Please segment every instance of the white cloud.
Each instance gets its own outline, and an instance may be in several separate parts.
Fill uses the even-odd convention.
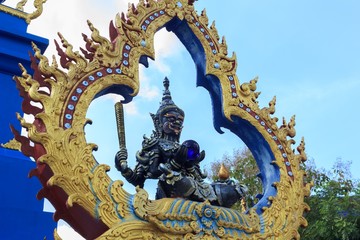
[[[155,34],[154,44],[155,52],[155,60],[153,63],[155,68],[159,70],[163,75],[169,75],[171,72],[171,68],[168,63],[167,65],[166,59],[173,57],[181,56],[180,55],[182,49],[180,46],[180,42],[177,38],[175,34],[167,32],[168,31],[164,28],[163,28]]]
[[[134,115],[138,115],[139,113],[137,105],[133,102],[131,102],[129,103],[125,105],[124,104],[124,109],[126,113],[126,114],[134,116]]]
[[[75,231],[65,222],[61,220],[58,223],[57,232],[61,239],[66,240],[84,240],[84,238]]]
[[[105,5],[104,2],[83,0],[72,1],[70,0],[64,0],[60,2],[56,1],[47,1],[44,5],[44,10],[41,16],[31,22],[29,26],[29,32],[48,38],[50,43],[46,53],[48,57],[56,53],[55,45],[52,41],[55,39],[59,41],[57,34],[58,32],[62,33],[67,40],[74,46],[74,50],[77,50],[84,45],[81,34],[84,33],[90,36],[91,32],[87,25],[87,20],[90,20],[99,31],[102,36],[108,37],[108,28],[110,21],[115,19],[116,14],[119,12],[127,11],[127,6],[126,1],[107,1]]]
[[[129,4],[134,3],[136,5],[138,1],[139,0],[129,0],[127,1],[115,1],[115,5],[117,6],[117,9],[121,9],[121,12],[125,12],[126,14]]]
[[[150,79],[144,72],[144,67],[141,66],[140,69],[140,75],[139,73],[140,84],[139,97],[143,98],[149,101],[156,99],[157,99],[160,94],[160,91],[158,87],[154,85],[153,86],[151,81],[155,79]]]
[[[104,96],[104,99],[109,99],[113,101],[115,103],[120,101],[124,99],[121,95],[113,94],[108,94]]]
[[[139,93],[139,97],[142,97],[150,101],[154,99],[157,99],[160,94],[159,93],[160,91],[157,86],[153,86],[148,84],[144,84],[144,86],[142,86],[142,90]]]

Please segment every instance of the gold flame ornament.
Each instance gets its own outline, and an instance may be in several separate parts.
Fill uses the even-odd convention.
[[[222,163],[219,170],[218,175],[218,176],[221,182],[222,181],[227,181],[225,180],[229,179],[229,177],[230,175],[228,170],[223,163]]]

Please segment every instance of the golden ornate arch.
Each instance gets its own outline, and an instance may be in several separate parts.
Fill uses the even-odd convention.
[[[275,111],[275,98],[269,103],[269,107],[260,108],[257,101],[256,79],[240,84],[236,74],[237,61],[235,55],[229,57],[225,38],[220,39],[214,24],[209,25],[205,10],[198,16],[191,0],[140,0],[137,5],[130,5],[127,14],[118,15],[114,24],[110,23],[110,39],[101,36],[96,28],[88,21],[91,37],[84,35],[85,48],[78,52],[60,35],[61,45],[56,44],[60,59],[53,58],[51,64],[34,44],[35,56],[31,58],[35,72],[31,77],[22,66],[23,74],[15,79],[23,101],[23,111],[34,116],[36,121],[30,123],[18,115],[22,126],[28,130],[28,137],[21,136],[14,130],[16,138],[21,144],[21,152],[36,159],[37,167],[29,174],[39,178],[43,186],[37,198],[47,198],[55,207],[55,220],[63,219],[85,238],[92,239],[267,239],[300,239],[297,228],[308,225],[302,213],[309,207],[304,203],[304,197],[310,194],[310,184],[304,184],[304,172],[299,165],[306,160],[303,140],[297,148],[298,154],[293,151],[295,118],[291,118],[288,124],[284,119],[281,126],[277,126],[277,118],[271,116]],[[149,200],[146,190],[138,188],[135,195],[130,194],[122,188],[124,183],[118,180],[114,181],[106,174],[110,166],[98,163],[91,154],[97,145],[85,142],[84,127],[90,120],[86,118],[87,109],[94,98],[109,92],[117,92],[125,97],[124,103],[131,101],[139,92],[139,62],[147,64],[146,57],[154,58],[154,35],[162,26],[174,32],[184,44],[192,56],[197,67],[199,84],[208,90],[214,101],[215,128],[226,127],[242,138],[252,151],[261,171],[264,189],[264,195],[257,205],[246,212],[213,206],[206,202],[201,203],[180,199]],[[39,103],[41,107],[30,103]]]

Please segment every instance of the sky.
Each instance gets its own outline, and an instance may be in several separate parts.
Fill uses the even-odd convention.
[[[235,52],[237,57],[237,75],[241,83],[248,82],[258,75],[257,91],[261,92],[259,99],[259,107],[266,107],[274,95],[277,99],[275,116],[281,119],[296,115],[296,147],[304,136],[308,157],[314,160],[317,166],[330,169],[338,157],[352,162],[351,169],[354,178],[360,178],[360,160],[358,156],[357,142],[360,135],[360,129],[357,125],[360,117],[360,28],[360,2],[356,0],[319,0],[315,1],[263,0],[200,0],[194,3],[199,14],[205,7],[210,23],[215,20],[219,35],[226,37],[229,53]],[[206,158],[202,165],[205,169],[210,167],[211,162],[221,158],[226,153],[231,154],[233,149],[245,147],[242,141],[224,128],[225,134],[218,134],[213,128],[211,102],[208,92],[201,87],[196,88],[196,77],[195,66],[189,54],[173,34],[161,29],[156,35],[155,42],[156,55],[154,61],[150,61],[149,68],[141,67],[140,76],[141,85],[139,93],[130,104],[125,105],[126,138],[129,155],[129,165],[133,167],[135,163],[135,152],[141,148],[142,135],[151,135],[153,125],[149,113],[155,113],[159,106],[162,94],[162,81],[166,75],[170,80],[170,89],[174,102],[186,112],[182,141],[194,138],[206,152]],[[64,36],[76,49],[83,45],[81,33],[91,34],[85,21],[90,20],[103,36],[108,36],[108,25],[118,12],[126,11],[128,1],[120,0],[95,1],[91,0],[66,0],[58,1],[48,0],[44,7],[44,13],[29,25],[28,32],[50,39],[50,45],[45,54],[49,57],[56,53],[52,39],[58,39],[57,32],[61,32]],[[113,160],[118,148],[114,110],[114,96],[105,96],[93,101],[86,115],[93,120],[93,124],[86,127],[86,137],[88,141],[98,144],[99,150],[94,154],[98,162],[109,164],[112,168],[109,174],[113,180],[122,178],[113,168]],[[80,239],[65,223],[59,222],[59,235],[64,239]],[[150,191],[154,191],[155,182],[152,182],[145,186]],[[5,3],[13,7],[17,1],[7,0]],[[134,189],[130,186],[127,191],[134,193]]]

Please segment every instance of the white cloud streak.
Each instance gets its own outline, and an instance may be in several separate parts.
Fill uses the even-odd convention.
[[[64,240],[83,240],[86,238],[84,238],[75,231],[65,222],[61,220],[60,220],[58,224],[57,231],[58,235]]]

